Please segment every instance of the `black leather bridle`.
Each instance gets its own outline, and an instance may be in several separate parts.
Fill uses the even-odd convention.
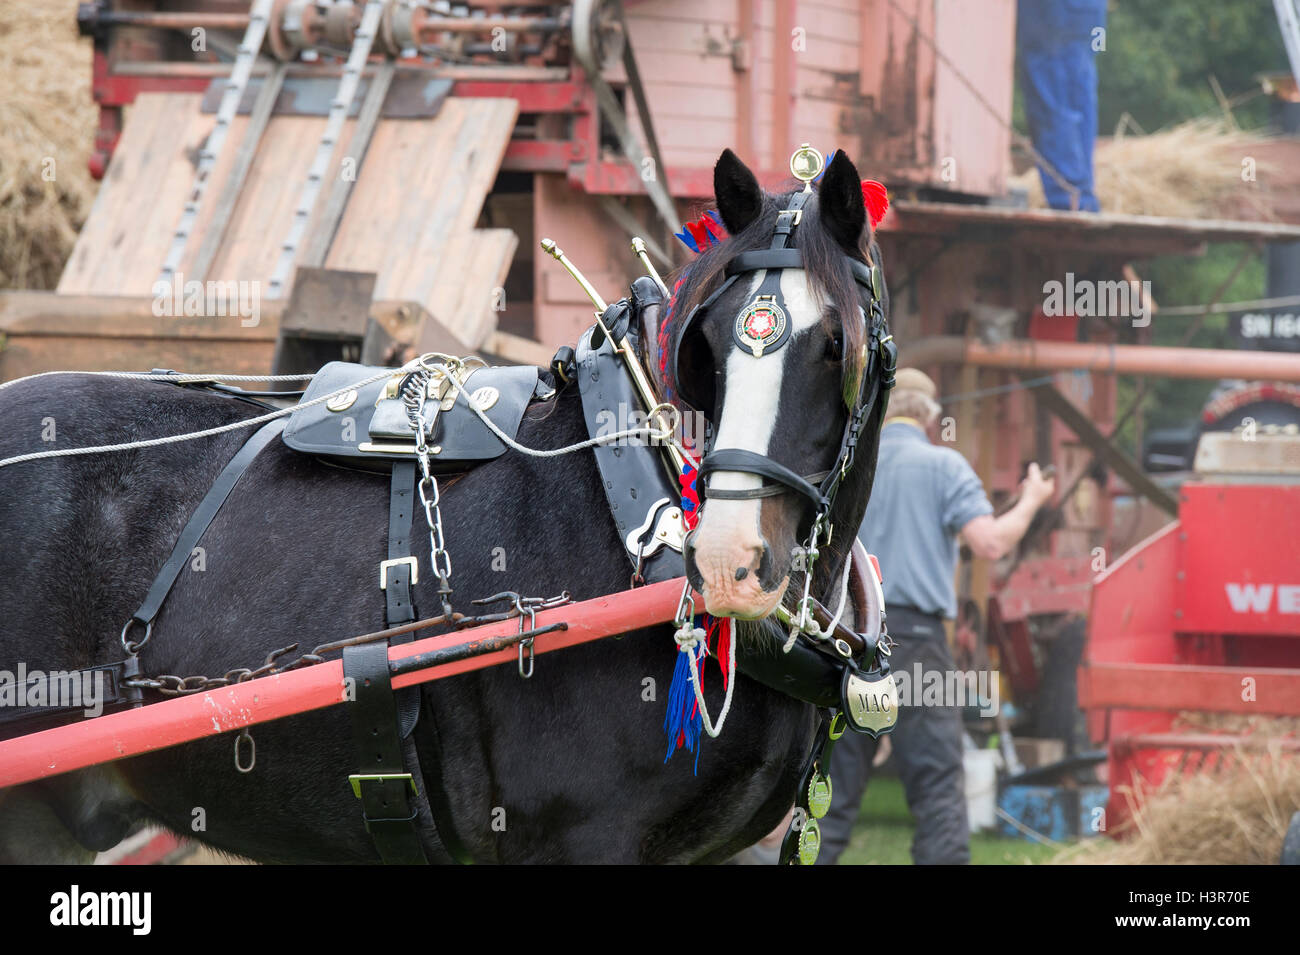
[[[869,292],[870,306],[864,347],[867,352],[836,459],[831,469],[802,476],[764,455],[737,448],[707,449],[699,468],[697,489],[701,503],[708,497],[721,500],[752,500],[794,491],[813,503],[818,524],[825,521],[840,485],[852,467],[862,429],[877,400],[886,400],[893,383],[897,360],[897,348],[887,331],[882,301],[882,285],[879,268],[845,255],[855,282]],[[802,210],[811,192],[806,189],[794,195],[786,209],[779,212],[770,248],[740,253],[726,266],[724,283],[688,315],[676,339],[672,364],[675,388],[680,399],[695,410],[704,411],[690,393],[690,383],[681,381],[678,369],[683,344],[693,328],[742,275],[765,269],[767,273],[747,305],[739,312],[732,332],[737,347],[751,349],[757,357],[779,350],[789,338],[790,330],[780,291],[780,271],[804,268],[802,252],[787,245],[802,216]],[[775,483],[745,490],[707,489],[707,476],[717,470],[747,473]],[[757,322],[750,321],[757,309]]]

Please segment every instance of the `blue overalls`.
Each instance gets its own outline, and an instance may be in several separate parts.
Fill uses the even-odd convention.
[[[1085,211],[1100,211],[1094,190],[1093,151],[1097,128],[1097,77],[1094,48],[1094,31],[1106,28],[1106,0],[1018,0],[1017,39],[1021,83],[1030,136],[1037,151],[1079,192],[1078,209]],[[1039,172],[1049,206],[1056,209],[1071,209],[1071,193],[1039,165]]]

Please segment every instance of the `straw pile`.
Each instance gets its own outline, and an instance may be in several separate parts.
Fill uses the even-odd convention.
[[[1213,216],[1232,202],[1250,198],[1255,192],[1243,188],[1241,160],[1266,139],[1257,133],[1242,132],[1221,119],[1198,119],[1147,135],[1124,134],[1098,140],[1094,153],[1095,190],[1103,212],[1186,218]],[[1045,208],[1046,204],[1038,171],[1033,167],[1010,180],[1010,187],[1028,191],[1030,207]],[[1258,162],[1255,174],[1260,178],[1267,170]]]
[[[54,288],[97,188],[86,169],[98,114],[90,92],[92,41],[78,37],[76,27],[76,0],[0,0],[0,73],[7,88],[0,98],[0,288]]]
[[[1289,820],[1300,808],[1300,754],[1282,752],[1276,741],[1297,738],[1297,720],[1231,717],[1205,717],[1186,720],[1181,729],[1194,732],[1210,729],[1228,729],[1274,742],[1268,752],[1234,753],[1219,770],[1184,775],[1172,773],[1158,790],[1147,795],[1125,794],[1134,816],[1119,841],[1108,838],[1094,839],[1060,853],[1053,862],[1079,864],[1181,864],[1202,865],[1277,864]]]

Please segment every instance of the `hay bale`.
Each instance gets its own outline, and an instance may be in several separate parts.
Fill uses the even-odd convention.
[[[1244,132],[1219,119],[1198,119],[1147,135],[1120,135],[1098,141],[1094,154],[1094,175],[1096,194],[1104,212],[1185,218],[1216,216],[1229,203],[1243,199],[1241,159],[1268,138],[1256,133]],[[1046,208],[1046,202],[1037,168],[1032,168],[1010,180],[1010,187],[1027,191],[1031,207]],[[1255,170],[1260,177],[1267,171],[1261,163]],[[1265,208],[1259,209],[1261,217],[1267,217]]]
[[[1297,720],[1233,717],[1189,717],[1180,722],[1186,730],[1228,729],[1271,742],[1266,752],[1231,751],[1216,770],[1186,775],[1171,774],[1159,788],[1149,793],[1123,793],[1133,816],[1119,833],[1120,840],[1096,839],[1071,848],[1052,858],[1054,863],[1081,864],[1169,864],[1214,865],[1278,864],[1286,831],[1293,813],[1300,811],[1300,754],[1282,752],[1278,740],[1296,737]]]
[[[0,101],[0,288],[54,289],[97,188],[86,167],[98,116],[91,94],[92,42],[76,35],[76,0],[45,0],[37,5],[28,0],[0,0],[0,73],[8,87]]]

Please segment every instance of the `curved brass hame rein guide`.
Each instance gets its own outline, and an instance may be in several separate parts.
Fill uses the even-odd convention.
[[[596,306],[595,318],[597,323],[629,371],[644,413],[652,415],[661,402],[645,370],[626,336],[617,339],[603,321],[603,314],[608,307],[601,296],[576,266],[568,258],[553,240],[544,237],[540,243],[542,250],[554,258],[566,269]],[[667,441],[662,446],[674,470],[673,479],[683,471],[687,463],[687,459],[675,441]],[[651,269],[652,276],[663,288],[663,283]]]

